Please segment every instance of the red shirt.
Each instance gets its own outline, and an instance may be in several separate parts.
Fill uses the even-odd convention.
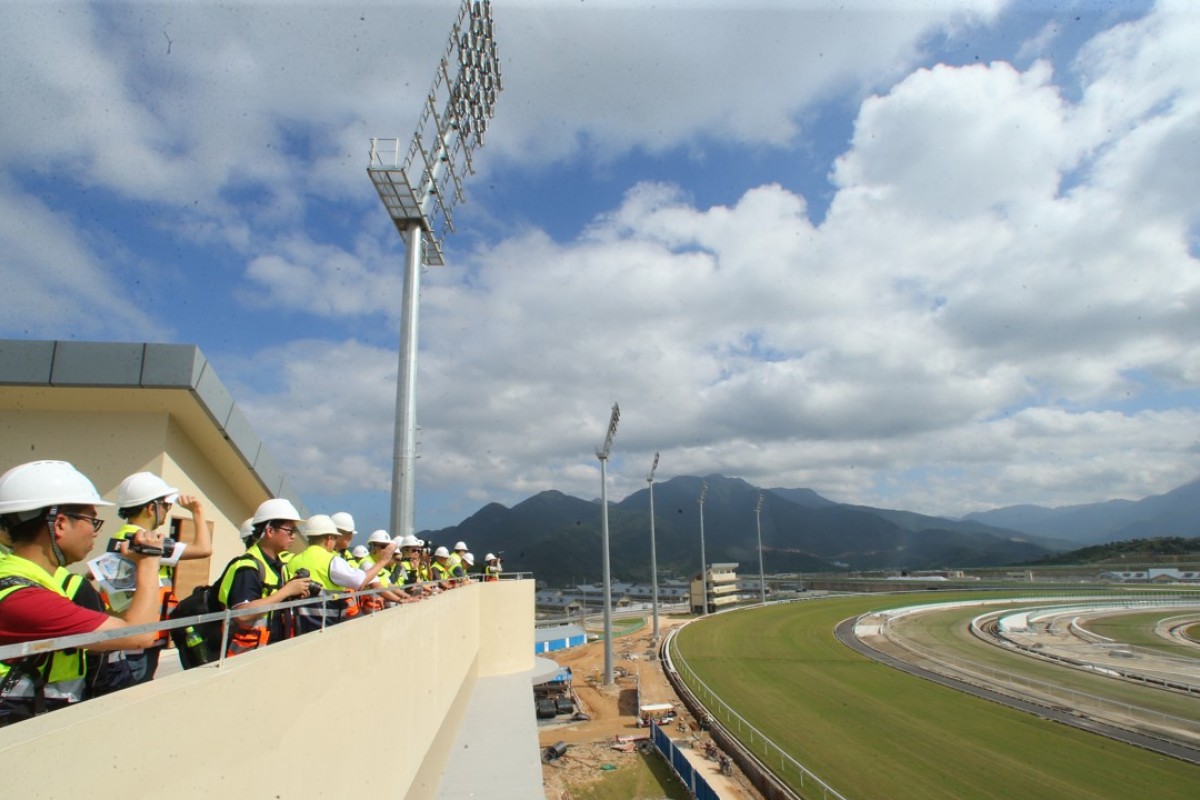
[[[38,587],[29,587],[15,590],[0,601],[0,646],[36,640],[93,632],[109,618],[107,614],[84,608],[54,592]]]

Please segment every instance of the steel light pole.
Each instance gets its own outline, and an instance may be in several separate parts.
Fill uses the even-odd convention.
[[[422,265],[444,265],[442,242],[454,229],[452,211],[464,199],[463,179],[474,172],[472,152],[480,148],[502,84],[495,41],[490,0],[463,0],[409,147],[403,152],[399,139],[371,139],[368,174],[407,248],[402,298],[392,481],[391,532],[397,535],[414,534],[415,461],[417,457],[416,388],[419,279]]]
[[[763,555],[761,525],[761,512],[764,499],[761,490],[758,495],[755,511],[758,546],[758,550],[760,573],[760,602],[765,605],[765,579],[763,563]]]
[[[611,589],[609,543],[608,509],[606,467],[620,416],[619,405],[614,402],[604,445],[595,452],[601,467],[601,504],[603,606],[603,620],[605,645],[603,685],[613,684],[613,659]]]
[[[701,615],[708,615],[708,586],[706,564],[704,529],[704,503],[708,488],[706,482],[702,482],[702,487],[699,499],[700,537],[701,574],[702,582],[702,606]]]
[[[659,631],[659,597],[656,558],[656,543],[654,509],[654,496],[653,491],[654,477],[659,461],[659,453],[656,451],[647,481],[649,486],[649,495],[651,562],[653,609],[653,641],[658,642],[660,638]]]

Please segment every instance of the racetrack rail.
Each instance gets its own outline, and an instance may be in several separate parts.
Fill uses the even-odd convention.
[[[855,632],[858,617],[851,617],[839,623],[835,630],[835,636],[841,643],[867,657],[904,672],[956,690],[1049,720],[1058,722],[1200,766],[1200,750],[1179,742],[1165,740],[1113,725],[1082,715],[1078,712],[1034,702],[941,674],[915,665],[877,650],[859,639]]]

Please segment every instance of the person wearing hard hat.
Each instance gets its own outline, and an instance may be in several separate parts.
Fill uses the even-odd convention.
[[[460,541],[455,544],[452,552],[449,557],[449,563],[451,568],[456,567],[461,565],[463,560],[463,556],[468,550],[466,543],[462,541]]]
[[[453,588],[457,585],[453,571],[455,567],[451,564],[451,553],[443,546],[439,546],[432,554],[433,561],[430,567],[431,577],[443,590]]]
[[[489,582],[499,580],[499,576],[502,571],[501,561],[495,554],[488,552],[485,557],[485,566],[483,572],[483,580]]]
[[[351,566],[358,566],[351,549],[352,538],[357,535],[355,523],[352,515],[347,512],[335,512],[331,517],[339,535],[338,539],[335,545],[335,552],[342,556]]]
[[[307,569],[314,582],[330,593],[359,590],[369,585],[390,562],[396,547],[390,542],[379,554],[380,561],[366,570],[352,567],[334,550],[342,535],[329,515],[319,514],[311,517],[303,524],[303,531],[309,546],[291,561],[289,566],[292,570]],[[344,598],[297,608],[297,633],[307,633],[342,621],[347,604]]]
[[[470,571],[475,565],[475,558],[473,554],[469,552],[462,553],[462,561],[461,565],[462,578],[464,582],[471,582]]]
[[[297,532],[302,517],[289,500],[276,498],[265,501],[259,505],[251,519],[251,544],[246,553],[230,562],[215,585],[215,604],[219,610],[229,609],[245,611],[301,598],[309,593],[311,581],[304,577],[294,577],[280,557],[287,549]],[[264,646],[271,641],[289,637],[291,633],[290,615],[285,613],[265,612],[235,617],[234,632],[225,646],[228,655],[237,655]]]
[[[365,588],[382,591],[362,598],[361,604],[366,611],[374,611],[382,609],[385,603],[394,605],[408,600],[407,594],[393,585],[392,574],[392,567],[399,552],[398,544],[392,548],[393,557],[385,561],[383,557],[384,552],[393,541],[385,530],[375,530],[368,538],[367,545],[368,553],[359,565],[360,569],[366,571],[376,564],[382,562],[382,568],[376,577]]]
[[[424,542],[411,534],[400,539],[401,557],[399,563],[399,569],[396,574],[403,574],[403,583],[411,596],[430,593],[432,589],[428,582],[430,578],[429,568],[422,559]]]
[[[66,565],[87,559],[104,520],[97,517],[97,507],[114,505],[102,499],[90,480],[72,465],[62,461],[36,461],[14,467],[0,476],[0,522],[12,551],[0,561],[0,646],[79,634],[110,631],[157,621],[159,613],[157,599],[159,559],[163,534],[144,530],[119,548],[133,564],[135,591],[122,619],[71,601],[63,584]],[[86,699],[88,662],[78,649],[69,649],[0,664],[0,726]],[[150,646],[155,634],[149,632],[90,644],[86,649],[99,652]],[[129,552],[130,544],[135,544],[147,552]]]
[[[368,547],[364,545],[357,545],[351,549],[351,555],[353,560],[347,560],[351,565],[361,567],[363,560],[367,558],[370,554]]]
[[[148,472],[137,472],[123,480],[117,489],[117,514],[127,522],[112,535],[112,541],[126,541],[139,531],[156,530],[168,521],[171,509],[176,503],[192,514],[195,532],[194,542],[189,545],[172,539],[160,562],[160,617],[165,620],[178,601],[174,594],[174,567],[181,561],[207,558],[212,554],[211,534],[204,516],[202,501],[194,496],[181,494],[158,476]],[[154,647],[139,651],[126,651],[110,654],[106,687],[113,690],[148,681],[154,677],[162,649],[167,643],[169,636],[165,631],[160,633]],[[109,594],[108,601],[113,609],[119,611],[129,603],[129,593]]]

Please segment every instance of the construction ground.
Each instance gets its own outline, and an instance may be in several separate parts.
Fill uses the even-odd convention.
[[[602,639],[584,645],[543,655],[572,670],[575,700],[586,720],[545,721],[540,725],[539,742],[544,752],[555,745],[566,744],[560,756],[543,760],[543,776],[547,800],[575,800],[603,790],[599,785],[623,769],[634,767],[638,759],[662,758],[640,742],[649,738],[649,728],[639,726],[639,685],[642,704],[674,704],[676,719],[663,727],[721,798],[728,800],[763,800],[734,764],[729,775],[722,774],[718,761],[704,755],[711,740],[677,697],[659,662],[651,621],[622,636],[615,630],[613,654],[614,684],[603,686],[605,651]],[[659,626],[661,637],[688,618],[661,617]],[[668,794],[658,789],[644,796],[656,800]]]

